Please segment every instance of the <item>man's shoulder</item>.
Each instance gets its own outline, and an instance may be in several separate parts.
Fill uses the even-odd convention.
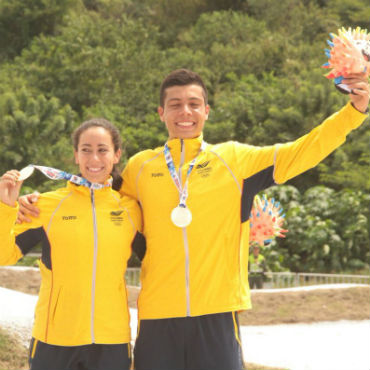
[[[237,141],[230,140],[225,142],[215,144],[211,144],[209,150],[213,152],[215,152],[221,155],[227,153],[236,153],[240,151],[251,151],[258,150],[260,147],[250,145],[245,143],[241,143]]]
[[[159,148],[151,149],[147,149],[139,152],[134,155],[130,158],[128,163],[132,165],[137,165],[145,162],[154,158],[163,152],[163,147],[157,147]]]

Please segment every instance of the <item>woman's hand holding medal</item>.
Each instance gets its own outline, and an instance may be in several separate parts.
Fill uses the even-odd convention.
[[[19,171],[15,170],[11,170],[6,172],[0,179],[0,200],[4,203],[8,205],[13,207],[18,198],[21,186],[24,180],[31,176],[34,171],[34,166],[30,165],[25,167]]]
[[[19,195],[20,189],[23,182],[22,177],[20,172],[16,170],[11,170],[4,173],[0,179],[0,201],[12,207],[14,207]]]

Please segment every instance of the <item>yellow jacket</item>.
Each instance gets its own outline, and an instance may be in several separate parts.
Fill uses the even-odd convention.
[[[235,142],[228,142],[216,145],[208,145],[198,156],[189,178],[189,195],[186,206],[191,210],[193,219],[187,228],[176,227],[170,220],[171,210],[178,205],[179,195],[166,165],[162,147],[141,152],[130,159],[123,173],[124,182],[121,192],[137,199],[142,206],[144,231],[147,244],[146,254],[143,260],[141,278],[142,288],[138,301],[139,319],[152,319],[193,316],[240,310],[250,308],[250,296],[248,283],[249,217],[254,196],[260,191],[272,185],[281,183],[313,167],[344,142],[347,134],[362,123],[366,116],[348,105],[308,134],[291,143],[264,147],[256,147]],[[167,141],[177,170],[180,170],[183,183],[191,160],[199,154],[202,136],[194,139],[175,139]]]
[[[108,187],[93,191],[85,187],[68,183],[65,188],[42,194],[38,203],[41,217],[33,219],[32,223],[16,224],[17,207],[9,207],[0,201],[0,265],[13,264],[39,242],[42,242],[42,257],[40,263],[42,281],[35,313],[35,320],[32,336],[41,341],[55,345],[69,346],[84,345],[93,343],[106,344],[126,343],[130,341],[129,312],[127,304],[127,295],[124,278],[127,261],[131,253],[131,243],[137,231],[141,226],[141,214],[136,201],[127,197],[121,199],[119,193]]]
[[[263,255],[259,254],[257,258],[255,257],[253,253],[249,256],[249,273],[252,274],[261,274],[265,272],[266,270],[266,263],[265,258]]]

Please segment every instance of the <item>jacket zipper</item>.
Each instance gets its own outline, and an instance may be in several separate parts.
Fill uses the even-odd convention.
[[[189,247],[187,234],[186,227],[184,227],[183,229],[182,227],[184,245],[185,253],[185,272],[186,294],[186,316],[190,316],[190,300],[189,267]],[[181,153],[179,169],[179,178],[182,185],[182,176],[181,171],[183,164],[184,166],[185,158],[185,151],[184,140],[180,138],[181,148]]]
[[[92,343],[95,343],[94,323],[95,305],[95,299],[96,277],[97,257],[98,245],[98,241],[96,216],[95,201],[94,191],[95,190],[91,189],[91,199],[93,219],[94,242],[94,255],[93,259],[92,282],[92,288],[91,295],[92,299],[91,306],[91,337]]]

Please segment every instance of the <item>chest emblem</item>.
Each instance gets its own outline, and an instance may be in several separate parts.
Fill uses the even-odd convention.
[[[195,168],[197,173],[202,177],[206,177],[210,176],[212,169],[212,168],[213,167],[209,166],[210,160],[209,160],[207,161],[206,161],[197,165]]]
[[[124,217],[123,210],[119,210],[115,211],[111,211],[110,214],[110,219],[115,225],[120,226],[122,223],[124,219]]]

